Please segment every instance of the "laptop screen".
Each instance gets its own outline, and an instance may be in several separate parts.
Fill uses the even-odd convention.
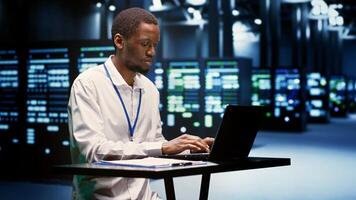
[[[210,154],[206,153],[179,154],[171,155],[165,155],[159,157],[193,160],[225,161],[244,158],[247,158],[252,147],[257,133],[261,126],[264,117],[266,112],[266,108],[261,106],[244,106],[228,105],[225,110],[223,118],[221,122],[218,130],[216,134],[214,143]]]
[[[257,133],[261,126],[263,119],[265,111],[265,107],[259,106],[245,106],[227,105],[224,115],[217,133],[216,135],[214,144],[211,151],[209,160],[228,160],[240,158],[247,158],[254,142]]]

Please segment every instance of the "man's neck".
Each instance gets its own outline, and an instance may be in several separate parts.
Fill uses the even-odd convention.
[[[111,59],[115,67],[121,75],[127,84],[131,86],[132,87],[134,83],[134,78],[136,74],[136,73],[127,68],[115,54]]]

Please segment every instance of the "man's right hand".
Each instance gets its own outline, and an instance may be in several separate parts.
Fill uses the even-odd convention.
[[[185,134],[166,142],[162,144],[162,154],[168,155],[171,154],[177,154],[182,152],[186,150],[190,150],[192,152],[210,152],[210,147],[213,143],[214,142],[214,138],[207,137],[203,139],[197,136],[186,134]]]

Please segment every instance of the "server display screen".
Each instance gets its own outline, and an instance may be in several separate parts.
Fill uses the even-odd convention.
[[[356,81],[354,78],[354,89],[353,94],[353,98],[352,102],[353,100],[353,105],[354,105],[352,109],[351,107],[351,111],[354,112],[356,111]]]
[[[353,111],[355,111],[356,109],[356,80],[354,80],[354,88],[353,101],[355,105],[355,107]]]
[[[160,93],[160,103],[159,108],[161,112],[163,109],[163,102],[165,98],[164,95],[164,74],[165,72],[162,66],[162,63],[160,62],[155,62],[154,67],[154,84],[155,84],[157,88]]]
[[[164,126],[166,122],[165,119],[166,113],[166,103],[165,105],[166,99],[166,92],[165,71],[167,71],[163,68],[162,63],[162,62],[157,61],[153,64],[152,69],[153,70],[150,70],[146,76],[154,83],[159,92],[160,96],[159,111],[160,111],[161,121],[162,125]]]
[[[301,90],[300,81],[300,75],[297,69],[277,69],[275,77],[275,94],[274,98],[275,102],[274,115],[275,118],[283,120],[284,123],[290,123],[294,121],[299,118],[301,114],[300,107],[301,103],[300,98],[300,88]]]
[[[331,105],[331,109],[332,113],[339,113],[344,114],[346,111],[347,106],[346,105],[347,100],[346,93],[346,78],[343,76],[332,76],[330,79],[330,83],[329,88],[330,86],[329,96]]]
[[[201,74],[200,69],[199,62],[195,61],[169,61],[167,69],[167,127],[173,127],[178,128],[181,133],[184,133],[193,129],[193,127],[197,128],[201,126],[199,114],[201,110],[200,94],[201,86]]]
[[[19,119],[20,102],[19,101],[19,62],[17,52],[14,50],[0,50],[0,162],[3,166],[1,167],[0,176],[4,175],[9,174],[9,171],[16,171],[19,165],[20,153],[20,146],[23,141],[23,137],[20,132]]]
[[[356,106],[355,97],[355,89],[356,91],[355,84],[355,80],[351,79],[348,80],[347,91],[348,106],[348,110],[352,112],[354,111]]]
[[[95,47],[84,47],[80,48],[80,55],[78,59],[77,60],[78,64],[78,68],[79,74],[87,69],[104,63],[110,55],[114,54],[115,50],[116,49],[112,46],[99,46]]]
[[[70,79],[69,68],[70,68],[67,48],[50,48],[46,49],[30,49],[28,53],[27,68],[26,104],[27,111],[26,142],[29,146],[36,146],[38,156],[46,158],[61,159],[59,158],[67,157],[62,152],[69,152],[69,143],[67,121],[68,116],[67,111],[68,96],[70,85]]]
[[[319,73],[310,73],[308,74],[307,75],[307,109],[309,117],[314,118],[326,117],[328,110],[328,102],[327,83],[327,79]]]
[[[206,61],[205,72],[204,104],[205,105],[204,112],[205,112],[204,119],[204,127],[210,128],[219,124],[223,114],[226,106],[229,104],[237,105],[239,102],[239,70],[237,61],[219,60],[221,61]]]
[[[257,106],[270,106],[271,104],[272,95],[271,88],[272,90],[271,79],[271,73],[269,69],[254,69],[253,68],[251,80],[252,78],[252,94],[251,99],[252,101],[252,105]]]
[[[19,63],[17,54],[15,50],[0,50],[0,93],[1,97],[0,100],[0,133],[7,132],[6,134],[12,134],[11,139],[13,143],[19,143],[19,138],[15,135],[16,131],[15,132],[18,121],[19,111],[17,98],[19,86],[18,64]]]

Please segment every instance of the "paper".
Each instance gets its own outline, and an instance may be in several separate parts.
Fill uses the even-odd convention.
[[[121,160],[101,161],[95,164],[110,165],[125,166],[132,167],[136,167],[155,168],[173,167],[178,166],[186,166],[193,165],[206,164],[206,162],[202,161],[193,161],[174,159],[162,158],[148,157],[147,158],[139,159]]]

